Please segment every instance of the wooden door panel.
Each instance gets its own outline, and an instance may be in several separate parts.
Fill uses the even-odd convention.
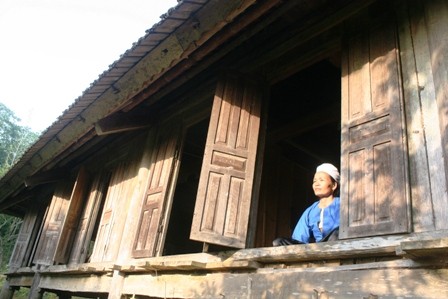
[[[71,195],[74,184],[74,180],[62,182],[58,185],[52,198],[48,212],[38,244],[35,256],[33,261],[37,264],[46,265],[53,265],[59,239],[63,227],[63,223],[70,200]]]
[[[11,255],[10,261],[8,266],[10,270],[19,268],[25,265],[26,261],[25,260],[29,247],[33,245],[33,232],[35,232],[35,226],[38,222],[39,213],[37,208],[33,207],[28,212],[25,216],[22,223],[15,245],[13,252]]]
[[[84,201],[84,195],[88,187],[89,181],[89,176],[87,172],[84,168],[81,168],[78,173],[76,181],[68,204],[63,206],[63,213],[60,213],[62,223],[62,228],[60,233],[60,237],[54,258],[55,262],[63,264],[67,263],[71,252],[73,241],[75,236],[79,218],[82,210],[82,205]]]
[[[100,207],[102,202],[105,198],[110,177],[108,173],[98,173],[95,177],[91,186],[88,197],[81,216],[79,222],[76,235],[74,242],[71,256],[69,262],[72,263],[83,263],[86,259],[87,254],[94,227],[98,217]]]
[[[135,239],[132,253],[133,257],[147,257],[156,256],[158,245],[162,231],[162,226],[164,222],[163,215],[168,199],[174,164],[174,160],[177,144],[178,134],[176,129],[168,127],[160,130],[156,137],[151,158],[151,164],[149,172],[148,185],[141,211],[139,226]]]
[[[341,238],[378,235],[405,232],[409,231],[408,218],[409,211],[407,186],[405,132],[402,111],[402,88],[400,84],[399,57],[395,23],[389,19],[374,23],[370,30],[349,38],[344,51],[343,60],[342,139],[342,165],[341,196],[342,200],[341,215]]]
[[[257,82],[229,75],[222,79],[218,84],[214,100],[206,144],[190,238],[198,241],[240,248],[245,247],[248,228],[250,209],[252,201],[253,187],[260,123],[260,114],[263,94],[262,89]]]
[[[96,238],[94,249],[92,254],[91,261],[98,262],[103,261],[106,255],[109,245],[109,241],[113,226],[115,209],[119,207],[120,193],[126,177],[126,172],[129,167],[129,163],[125,162],[120,162],[111,175],[110,183],[108,187],[107,194]]]
[[[160,214],[159,207],[159,203],[161,199],[161,193],[156,194],[148,195],[145,205],[145,208],[142,213],[141,218],[141,222],[140,226],[146,229],[141,229],[139,236],[137,239],[137,243],[135,247],[136,250],[149,250],[155,246],[152,246],[155,242],[159,224]]]

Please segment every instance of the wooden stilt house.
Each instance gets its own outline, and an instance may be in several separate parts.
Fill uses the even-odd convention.
[[[320,0],[182,0],[115,62],[53,124],[0,181],[0,212],[23,217],[23,223],[10,263],[0,297],[10,299],[18,288],[30,288],[30,298],[41,298],[45,292],[56,293],[61,299],[76,296],[100,298],[448,298],[448,156],[448,2],[441,0]],[[299,215],[314,201],[311,182],[317,164],[330,161],[341,169],[341,221],[339,241],[272,247],[273,238],[290,235]]]

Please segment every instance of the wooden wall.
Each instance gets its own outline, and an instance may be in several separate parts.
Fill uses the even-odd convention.
[[[448,227],[446,219],[448,215],[447,173],[448,135],[448,100],[448,36],[446,32],[448,25],[448,3],[444,1],[405,1],[399,2],[397,9],[399,20],[399,38],[402,67],[403,81],[409,157],[409,165],[412,205],[412,216],[413,230],[417,232],[444,229]]]

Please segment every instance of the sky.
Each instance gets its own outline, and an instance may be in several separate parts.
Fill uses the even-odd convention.
[[[160,16],[176,5],[178,0],[0,0],[0,102],[13,111],[21,120],[20,125],[29,127],[33,132],[42,132],[52,124],[102,73],[140,38],[145,35],[145,31],[161,20]]]

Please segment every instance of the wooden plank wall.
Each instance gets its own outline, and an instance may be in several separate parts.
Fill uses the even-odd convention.
[[[446,32],[448,25],[448,4],[444,1],[401,1],[397,10],[399,17],[399,38],[402,64],[403,84],[409,153],[409,166],[411,186],[413,228],[415,232],[446,229],[448,224],[445,220],[448,215],[447,172],[447,162],[444,157],[448,152],[447,134],[448,116],[447,110],[448,84],[447,72],[448,66],[448,40]]]
[[[136,146],[133,147],[134,144],[144,144],[144,135],[138,135],[121,149],[128,154],[125,155],[125,161],[121,161],[114,171],[112,175],[106,200],[102,213],[99,230],[91,260],[95,262],[109,261],[113,261],[117,258],[123,235],[125,234],[124,230],[125,224],[129,216],[128,211],[132,196],[137,182],[136,178],[138,174],[143,148]],[[117,150],[117,155],[120,153]]]

